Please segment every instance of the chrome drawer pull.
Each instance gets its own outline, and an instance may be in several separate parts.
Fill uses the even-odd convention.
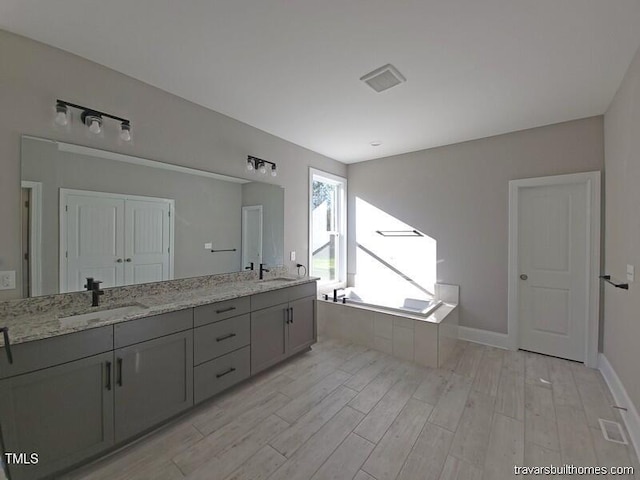
[[[236,370],[234,367],[232,367],[227,370],[223,372],[216,375],[216,378],[220,378],[233,372]]]
[[[223,341],[234,337],[237,335],[234,333],[229,333],[231,334],[224,335],[216,338],[216,342],[217,342]]]
[[[216,314],[226,313],[227,312],[235,310],[237,308],[234,306],[232,306],[227,308],[219,310],[216,310]]]

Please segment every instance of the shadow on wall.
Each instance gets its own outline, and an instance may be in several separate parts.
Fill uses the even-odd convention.
[[[354,278],[354,286],[372,293],[389,297],[426,299],[432,297],[437,276],[437,241],[420,231],[367,202],[360,197],[356,197],[355,213],[356,274]]]

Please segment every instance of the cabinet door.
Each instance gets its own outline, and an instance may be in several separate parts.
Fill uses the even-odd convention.
[[[253,312],[251,314],[251,373],[252,375],[268,367],[277,363],[286,357],[288,340],[286,333],[288,309],[288,304],[285,303]]]
[[[177,414],[193,405],[193,332],[189,330],[126,347],[115,351],[115,442],[120,442],[137,434]]]
[[[294,354],[312,345],[316,340],[316,331],[315,312],[314,297],[307,297],[291,302],[290,305],[292,315],[288,326],[289,346],[288,354]]]
[[[12,480],[34,479],[40,478],[63,469],[99,453],[112,445],[114,440],[113,421],[113,353],[109,352],[0,381],[0,421],[5,452],[38,454],[38,463],[33,465],[8,465]]]

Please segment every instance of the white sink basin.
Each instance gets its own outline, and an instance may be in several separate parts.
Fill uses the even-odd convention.
[[[133,305],[128,305],[94,311],[84,314],[70,316],[58,319],[62,327],[71,327],[89,325],[93,323],[98,323],[114,317],[120,317],[144,311],[149,308],[141,304],[131,304]]]
[[[270,282],[281,281],[279,282],[288,281],[292,281],[297,280],[296,278],[282,277],[275,277],[277,278],[273,278],[265,279],[261,280],[261,282]]]

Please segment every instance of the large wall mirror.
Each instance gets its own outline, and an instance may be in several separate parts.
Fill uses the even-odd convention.
[[[103,281],[103,288],[239,271],[252,264],[282,265],[284,249],[284,191],[281,187],[70,144],[26,136],[22,137],[22,199],[23,297],[81,291],[88,276]]]

